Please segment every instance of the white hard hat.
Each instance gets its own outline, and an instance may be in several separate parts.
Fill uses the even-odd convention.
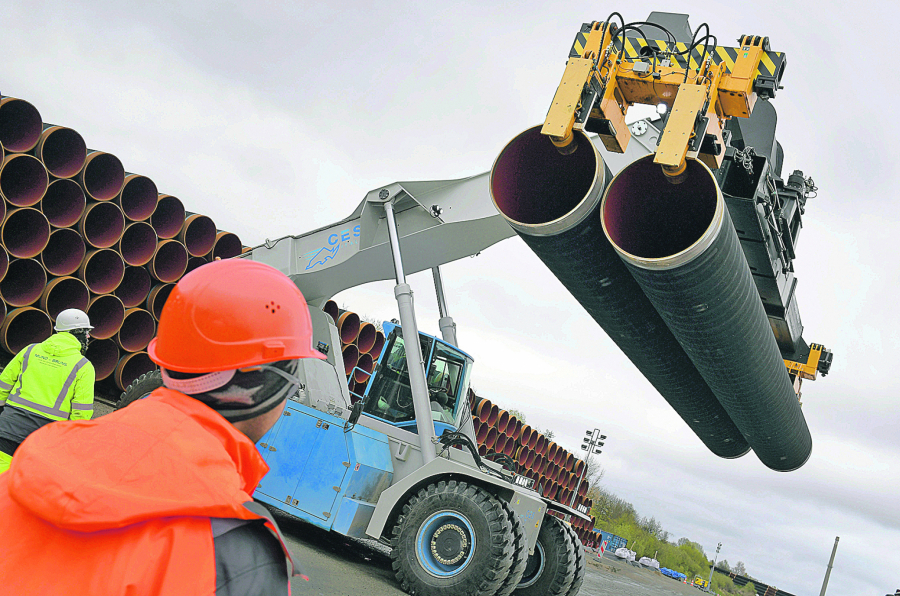
[[[87,314],[81,310],[72,308],[61,311],[56,319],[56,323],[54,328],[56,332],[70,331],[80,329],[93,329]]]

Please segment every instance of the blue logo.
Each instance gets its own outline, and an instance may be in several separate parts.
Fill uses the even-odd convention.
[[[328,236],[328,245],[305,255],[310,257],[305,270],[309,270],[319,265],[323,265],[329,260],[334,259],[343,243],[353,243],[355,238],[360,237],[360,227],[359,225],[346,229]]]

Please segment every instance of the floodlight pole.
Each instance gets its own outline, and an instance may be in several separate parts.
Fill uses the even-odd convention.
[[[717,548],[716,553],[713,564],[711,568],[709,577],[708,582],[706,587],[706,591],[709,592],[711,583],[712,576],[715,569],[715,565],[717,561],[717,557],[720,551],[722,544],[723,543],[719,542]]]
[[[820,596],[825,596],[825,594],[830,575],[833,565],[839,540],[839,535],[835,540],[831,556],[826,572],[820,594]]]
[[[586,431],[586,435],[590,435],[590,438],[583,439],[585,443],[581,449],[587,449],[588,454],[585,460],[585,465],[581,476],[568,506],[573,507],[582,483],[585,479],[594,449],[598,446],[605,445],[602,441],[606,439],[606,435],[601,435],[599,429],[595,429]]]

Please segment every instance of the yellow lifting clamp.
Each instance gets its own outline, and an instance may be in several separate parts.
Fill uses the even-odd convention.
[[[570,52],[568,62],[541,130],[563,154],[574,152],[573,129],[597,133],[607,150],[622,153],[626,148],[631,135],[624,119],[628,109],[633,104],[665,105],[669,114],[654,159],[675,182],[685,169],[687,159],[700,159],[713,171],[720,166],[724,157],[723,127],[730,117],[749,117],[759,96],[773,97],[784,67],[784,54],[769,51],[768,37],[741,36],[739,48],[708,47],[625,36],[613,22],[596,22],[583,25]]]

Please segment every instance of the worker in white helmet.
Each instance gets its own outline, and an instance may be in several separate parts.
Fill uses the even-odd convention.
[[[87,314],[77,309],[66,309],[56,317],[55,334],[41,343],[31,344],[19,352],[0,374],[0,474],[7,470],[16,450],[29,434],[50,422],[62,420],[89,420],[93,413],[95,372],[91,363],[83,356],[89,343],[91,326]]]

